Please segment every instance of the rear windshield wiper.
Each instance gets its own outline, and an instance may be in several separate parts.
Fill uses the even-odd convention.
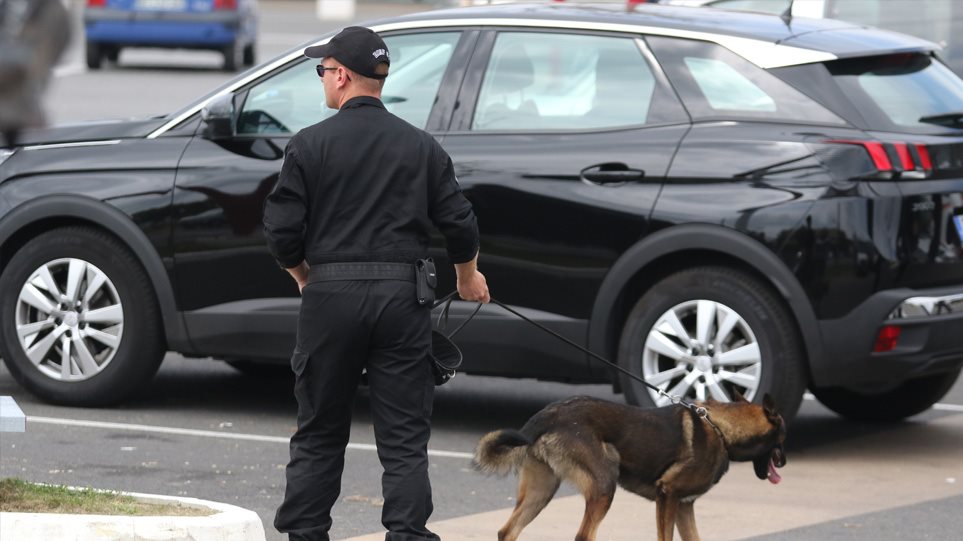
[[[947,113],[923,116],[918,119],[918,122],[934,124],[951,127],[963,125],[963,112],[951,112]]]

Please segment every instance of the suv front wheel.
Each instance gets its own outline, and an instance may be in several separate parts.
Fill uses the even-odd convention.
[[[163,328],[151,283],[139,263],[123,244],[106,233],[90,228],[73,227],[52,230],[29,241],[13,257],[0,278],[0,352],[12,375],[25,387],[46,401],[75,406],[99,406],[114,403],[128,396],[154,375],[164,355]]]
[[[708,266],[684,270],[670,275],[652,286],[630,312],[621,335],[619,354],[619,365],[670,395],[701,401],[711,399],[728,402],[740,395],[751,401],[760,402],[766,392],[772,395],[785,419],[790,420],[798,410],[806,384],[801,346],[793,319],[770,286],[742,271],[725,267]],[[644,406],[662,406],[670,403],[670,399],[621,373],[620,382],[629,403]]]

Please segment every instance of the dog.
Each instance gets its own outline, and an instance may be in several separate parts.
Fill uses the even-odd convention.
[[[598,527],[611,505],[617,486],[656,502],[658,541],[672,541],[676,525],[683,541],[698,541],[693,502],[715,485],[727,471],[730,461],[753,461],[756,477],[777,484],[781,479],[776,470],[787,463],[783,447],[787,428],[768,393],[761,404],[752,404],[739,395],[735,401],[698,403],[706,413],[681,405],[647,409],[586,397],[576,397],[550,404],[530,418],[520,430],[502,430],[491,432],[480,438],[473,461],[475,468],[486,473],[505,475],[513,471],[519,474],[517,503],[509,520],[498,532],[498,541],[515,541],[522,530],[540,513],[553,497],[563,479],[573,483],[586,499],[585,512],[575,541],[594,541]]]

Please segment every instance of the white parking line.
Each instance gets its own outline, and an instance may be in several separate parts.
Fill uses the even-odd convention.
[[[939,411],[959,412],[963,414],[963,405],[937,403],[932,406],[932,409]],[[817,401],[816,397],[812,394],[808,392],[804,394],[804,399],[808,401]]]
[[[73,63],[71,64],[56,66],[53,70],[53,76],[58,78],[61,77],[76,75],[84,73],[88,70],[85,65],[81,63]]]
[[[117,430],[125,430],[202,437],[231,439],[288,444],[290,439],[286,437],[268,436],[253,434],[236,433],[146,425],[56,418],[32,416],[27,416],[27,424],[33,423]],[[474,454],[469,453],[428,449],[428,455],[436,457],[467,459],[471,459]],[[354,450],[377,451],[376,446],[371,444],[349,443],[346,448]]]
[[[259,39],[260,45],[267,45],[273,48],[279,47],[286,50],[317,38],[321,34],[284,34],[270,33],[268,34],[262,34]],[[76,61],[59,65],[54,67],[52,71],[53,77],[58,78],[79,75],[87,72],[88,68],[83,61]],[[273,52],[268,56],[275,56]]]
[[[933,409],[940,411],[963,412],[963,405],[946,404],[938,403],[933,406]]]
[[[27,424],[33,423],[117,430],[123,430],[169,434],[200,437],[217,438],[287,444],[290,442],[288,437],[269,436],[253,434],[237,433],[135,424],[31,416],[27,416]],[[473,453],[429,449],[428,456],[463,459],[469,459],[473,458]],[[963,413],[963,405],[938,403],[933,406],[933,410]],[[349,443],[346,448],[354,450],[373,451],[377,450],[376,446],[371,444]],[[808,393],[803,397],[807,400],[816,400],[813,395]]]

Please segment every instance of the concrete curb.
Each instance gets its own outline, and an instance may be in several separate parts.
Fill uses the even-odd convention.
[[[134,541],[145,540],[156,541],[189,539],[193,541],[265,541],[265,533],[260,519],[255,512],[232,505],[199,499],[135,493],[122,493],[150,503],[174,504],[189,507],[214,509],[216,513],[209,516],[131,516],[83,515],[40,513],[0,513],[0,539],[5,541],[66,540],[78,541],[127,540]]]

